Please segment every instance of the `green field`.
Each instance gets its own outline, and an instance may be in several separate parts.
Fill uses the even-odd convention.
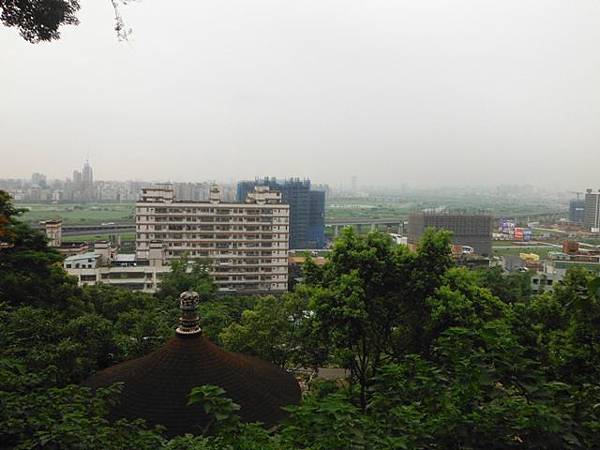
[[[49,204],[17,204],[17,207],[27,209],[21,218],[26,222],[33,224],[37,224],[40,220],[53,219],[62,219],[65,225],[95,225],[107,222],[122,223],[130,223],[134,221],[134,203],[98,203],[76,204]]]
[[[387,202],[377,201],[365,199],[333,199],[327,205],[326,214],[327,219],[344,218],[384,218],[407,217],[409,213],[415,206],[411,203],[404,203],[391,201]]]
[[[566,216],[567,212],[566,205],[561,204],[554,200],[534,198],[518,198],[504,199],[496,195],[479,195],[473,192],[447,191],[435,190],[431,191],[416,191],[399,194],[375,197],[333,198],[327,201],[326,210],[326,219],[345,218],[407,218],[410,212],[426,209],[445,208],[451,211],[456,211],[472,213],[490,213],[498,217],[519,217],[519,225],[525,225],[529,220],[535,218],[540,221],[540,215],[550,215],[553,221],[558,216]]]
[[[521,253],[531,253],[539,255],[541,259],[547,258],[549,252],[556,251],[554,252],[561,250],[554,247],[547,246],[527,247],[522,247],[516,246],[509,248],[501,248],[493,247],[493,256],[499,256],[518,255]]]

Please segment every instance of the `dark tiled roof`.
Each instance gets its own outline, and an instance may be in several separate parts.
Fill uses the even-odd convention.
[[[281,408],[289,404],[297,403],[300,398],[300,389],[294,377],[270,363],[250,356],[226,352],[198,333],[191,336],[176,336],[159,349],[144,357],[124,362],[100,372],[88,379],[84,384],[94,388],[107,386],[117,382],[124,382],[120,404],[113,409],[112,418],[143,418],[150,424],[161,424],[167,428],[167,434],[171,436],[187,433],[199,434],[210,418],[204,413],[202,405],[187,406],[188,395],[193,387],[209,384],[219,386],[225,390],[228,397],[241,406],[239,413],[244,422],[260,421],[269,427],[282,419],[285,413]]]

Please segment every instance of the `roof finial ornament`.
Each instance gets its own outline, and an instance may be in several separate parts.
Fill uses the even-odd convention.
[[[180,296],[180,308],[181,310],[180,325],[176,330],[177,334],[182,335],[192,335],[201,333],[202,331],[199,325],[199,318],[196,309],[199,302],[199,295],[197,292],[188,290],[181,293]]]

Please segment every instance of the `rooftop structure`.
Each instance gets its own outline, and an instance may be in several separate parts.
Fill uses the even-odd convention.
[[[100,257],[100,255],[94,252],[87,252],[85,253],[79,254],[67,257],[64,261],[64,266],[67,270],[71,268],[76,269],[82,268],[92,269],[96,268],[97,262]]]
[[[260,422],[267,426],[273,426],[285,416],[284,406],[300,401],[300,388],[294,377],[272,364],[254,357],[224,351],[203,336],[196,310],[199,297],[197,293],[188,291],[180,295],[181,320],[175,336],[157,350],[144,357],[124,362],[100,372],[88,379],[84,384],[93,388],[105,387],[118,382],[124,383],[120,403],[111,410],[111,418],[145,419],[150,425],[165,425],[168,436],[173,436],[187,433],[201,434],[203,429],[211,420],[201,404],[188,405],[188,396],[193,388],[205,385],[216,385],[225,390],[227,396],[241,406],[240,417],[244,422]]]
[[[115,285],[134,290],[139,290],[147,292],[155,292],[158,288],[162,277],[170,271],[170,266],[165,262],[164,247],[162,243],[151,242],[147,258],[141,260],[134,254],[117,254],[108,242],[96,242],[93,251],[74,255],[65,258],[63,265],[66,271],[77,278],[79,285],[94,285],[100,283]]]

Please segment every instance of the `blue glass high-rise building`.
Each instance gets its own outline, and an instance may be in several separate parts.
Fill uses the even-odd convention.
[[[281,180],[274,178],[258,178],[253,181],[240,181],[237,185],[237,200],[241,202],[245,201],[248,192],[252,192],[256,186],[267,186],[271,189],[279,190],[282,194],[282,201],[290,205],[290,236],[289,249],[312,249],[323,248],[325,244],[325,192],[311,190],[310,180],[291,179]]]

